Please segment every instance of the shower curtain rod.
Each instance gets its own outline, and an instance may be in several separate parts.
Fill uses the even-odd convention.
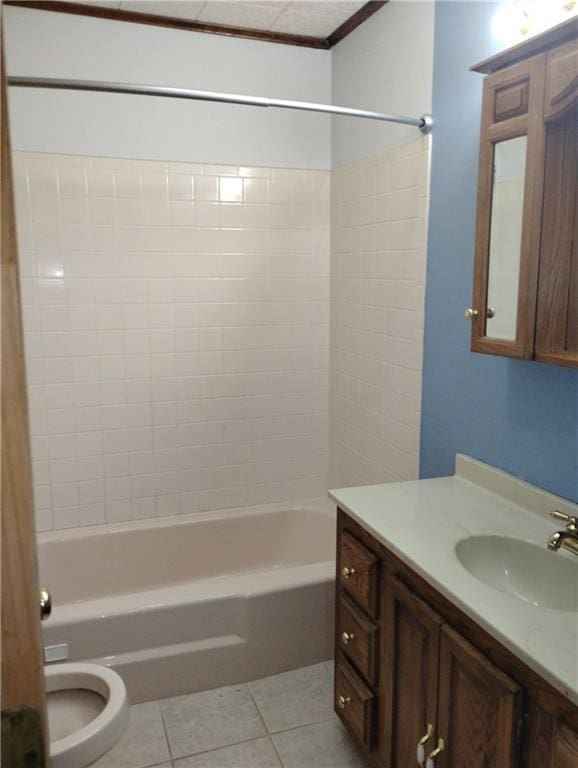
[[[160,86],[138,85],[101,81],[51,78],[21,77],[8,77],[8,85],[17,87],[38,88],[113,93],[142,95],[236,104],[251,106],[280,108],[341,115],[416,126],[424,134],[428,134],[432,131],[433,119],[431,115],[425,114],[418,118],[396,115],[391,115],[372,111],[300,101],[295,101],[254,96]]]

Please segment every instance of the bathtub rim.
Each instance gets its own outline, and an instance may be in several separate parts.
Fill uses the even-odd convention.
[[[192,581],[159,588],[102,597],[76,602],[65,603],[55,606],[55,612],[50,621],[51,632],[66,626],[95,619],[101,620],[124,615],[150,612],[210,601],[252,597],[271,594],[284,590],[304,588],[314,584],[333,581],[335,577],[335,560],[328,560],[304,565],[292,566],[276,569],[266,569],[238,575],[231,574],[209,579]],[[264,576],[263,580],[258,581],[259,576]],[[194,584],[194,592],[190,591]]]

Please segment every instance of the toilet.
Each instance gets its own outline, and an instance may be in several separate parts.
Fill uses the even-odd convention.
[[[45,666],[45,676],[49,733],[50,737],[50,768],[84,768],[92,764],[113,746],[123,733],[128,722],[128,700],[126,688],[120,676],[109,668],[91,663],[66,663]]]

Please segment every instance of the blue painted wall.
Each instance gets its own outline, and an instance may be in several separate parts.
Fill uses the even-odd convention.
[[[466,453],[578,502],[578,371],[555,366],[470,353],[470,327],[462,313],[471,302],[479,129],[482,76],[468,71],[471,65],[496,52],[496,41],[492,39],[491,21],[497,6],[492,2],[442,1],[436,3],[433,106],[435,125],[433,140],[427,283],[421,451],[421,477],[452,474],[456,452]]]

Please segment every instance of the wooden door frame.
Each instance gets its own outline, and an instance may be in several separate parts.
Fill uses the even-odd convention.
[[[7,107],[7,91],[2,44],[0,70],[1,82],[1,330],[1,530],[2,564],[1,570],[2,622],[1,630],[2,648],[2,764],[9,768],[24,765],[23,757],[26,753],[26,765],[43,767],[46,763],[46,714],[39,600],[36,535],[33,503],[27,395],[26,385],[11,162]]]

